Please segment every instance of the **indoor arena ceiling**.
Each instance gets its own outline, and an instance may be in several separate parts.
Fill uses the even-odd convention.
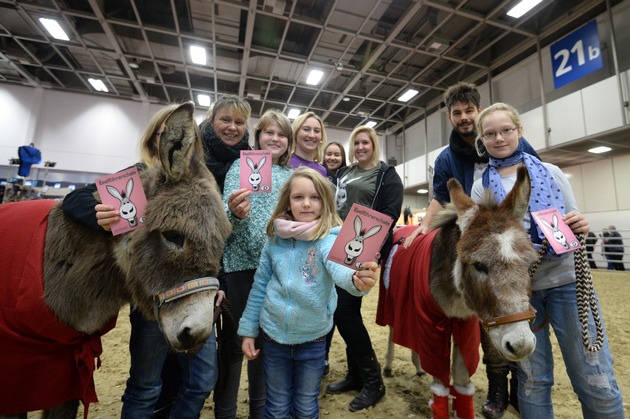
[[[369,120],[375,121],[378,132],[395,133],[440,105],[444,89],[458,81],[471,81],[479,84],[535,52],[538,44],[544,47],[604,12],[621,0],[546,0],[518,20],[505,14],[518,0],[213,0],[0,0],[0,81],[31,86],[158,103],[167,103],[191,99],[197,102],[198,95],[235,94],[248,98],[256,117],[269,108],[312,110],[323,117],[327,126],[350,129]],[[57,19],[70,38],[67,42],[53,39],[39,22],[41,17]],[[193,64],[189,52],[190,45],[202,46],[208,55],[206,65]],[[323,70],[323,79],[314,87],[305,83],[311,69]],[[103,80],[108,92],[97,92],[88,81],[89,77]],[[410,88],[420,92],[407,103],[399,102],[398,97]]]

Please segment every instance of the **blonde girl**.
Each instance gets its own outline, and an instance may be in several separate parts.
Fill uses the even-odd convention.
[[[264,246],[248,302],[239,324],[238,334],[243,337],[242,349],[248,360],[256,359],[262,350],[266,387],[265,418],[313,418],[319,415],[318,397],[324,369],[325,349],[325,336],[331,328],[337,299],[335,284],[355,295],[364,295],[376,282],[376,262],[368,262],[365,270],[355,271],[326,259],[339,232],[341,223],[336,211],[329,182],[314,169],[302,168],[295,171],[281,190],[277,205],[267,226],[268,238]],[[263,337],[262,349],[254,340],[260,333]]]
[[[254,129],[255,149],[272,151],[272,188],[270,193],[253,193],[249,189],[240,189],[240,165],[238,161],[233,164],[226,175],[224,190],[224,204],[226,212],[232,224],[233,230],[225,245],[223,257],[223,272],[221,278],[221,286],[231,304],[232,314],[235,320],[239,320],[245,308],[263,246],[266,240],[266,227],[280,195],[280,191],[293,171],[288,166],[289,150],[293,142],[290,120],[278,110],[269,110],[262,115]],[[215,419],[232,418],[236,417],[238,396],[243,357],[241,337],[237,337],[224,348],[230,352],[230,362],[222,372],[226,378],[223,385],[215,389]],[[265,389],[262,359],[247,362],[249,417],[256,419],[262,417],[265,403]]]
[[[327,141],[326,131],[322,120],[319,116],[312,112],[306,112],[295,119],[292,126],[295,142],[291,152],[290,166],[294,168],[303,166],[311,168],[315,170],[325,177],[328,175],[328,170],[321,164],[323,157],[323,150]]]

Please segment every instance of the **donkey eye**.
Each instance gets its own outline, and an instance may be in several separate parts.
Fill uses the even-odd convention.
[[[164,239],[180,248],[182,248],[184,245],[185,240],[185,236],[175,231],[165,231],[161,233],[164,238]]]
[[[475,269],[476,270],[481,273],[486,274],[488,273],[488,267],[484,264],[480,262],[475,262],[472,264]]]

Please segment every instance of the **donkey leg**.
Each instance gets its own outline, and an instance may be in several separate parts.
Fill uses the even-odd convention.
[[[79,404],[79,400],[71,400],[63,404],[50,409],[46,409],[43,413],[43,419],[73,419],[77,417],[77,415]]]
[[[413,364],[416,368],[416,375],[420,377],[426,375],[426,372],[422,369],[419,356],[418,353],[412,350],[411,353],[411,360]]]
[[[392,368],[394,356],[395,349],[395,345],[392,340],[393,336],[393,327],[389,325],[389,335],[387,345],[387,351],[385,357],[385,361],[384,365],[383,374],[386,377],[393,377]]]
[[[456,413],[456,417],[460,419],[475,419],[473,398],[474,396],[475,388],[474,384],[470,381],[469,373],[462,356],[457,345],[454,343],[452,357],[453,379],[453,392],[455,397],[453,403],[453,409]]]
[[[433,399],[429,401],[429,404],[433,413],[433,419],[450,419],[449,404],[449,399],[450,389],[439,381],[434,378],[434,381],[430,384],[430,388],[433,394]]]
[[[475,391],[475,385],[470,381],[466,386],[462,386],[454,384],[453,388],[454,392],[453,409],[456,413],[456,418],[461,419],[475,419],[473,398]]]

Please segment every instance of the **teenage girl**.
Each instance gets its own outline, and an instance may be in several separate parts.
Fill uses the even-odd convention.
[[[576,294],[576,278],[574,257],[571,251],[560,255],[548,251],[540,260],[540,264],[532,280],[532,295],[529,301],[537,313],[533,327],[536,338],[536,349],[528,358],[518,363],[518,398],[521,417],[525,419],[553,418],[552,388],[554,384],[554,359],[550,338],[550,327],[553,327],[572,386],[580,401],[584,418],[624,418],[624,406],[613,368],[613,359],[605,333],[602,348],[596,352],[589,352],[584,348]],[[585,217],[578,212],[576,201],[567,178],[557,166],[542,162],[535,157],[522,151],[519,145],[523,130],[518,112],[510,104],[496,103],[481,112],[476,121],[478,137],[475,143],[478,153],[489,153],[489,164],[481,178],[472,185],[471,197],[476,201],[480,201],[486,188],[501,202],[514,186],[518,167],[523,166],[527,169],[531,180],[530,212],[551,208],[556,208],[562,215],[563,220],[575,234],[587,234],[590,225]],[[532,244],[539,250],[544,237],[542,230],[531,222],[529,213],[523,223],[525,228],[531,230]],[[589,316],[589,330],[594,333],[595,327],[593,318]]]

